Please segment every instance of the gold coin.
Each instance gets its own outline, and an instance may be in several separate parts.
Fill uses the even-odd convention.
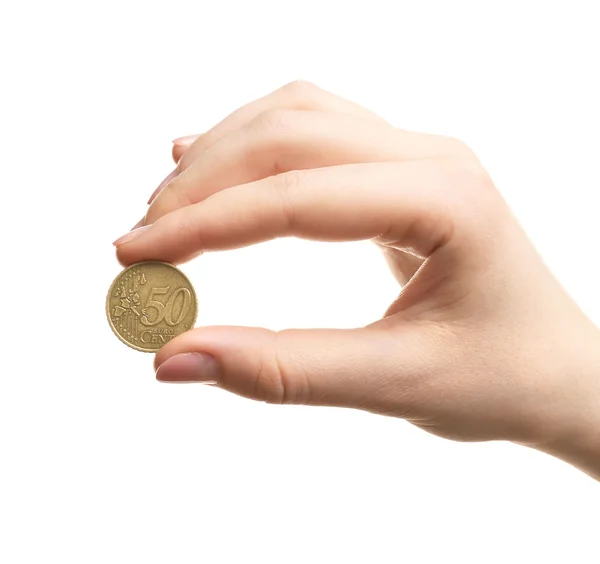
[[[196,320],[197,312],[197,301],[194,289],[187,277],[178,269],[172,265],[164,262],[147,261],[134,264],[123,270],[112,283],[106,301],[106,312],[110,327],[118,338],[127,345],[137,350],[145,352],[155,352],[176,336],[192,328]]]

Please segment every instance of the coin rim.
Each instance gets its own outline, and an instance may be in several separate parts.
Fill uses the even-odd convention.
[[[109,304],[113,288],[118,279],[126,272],[130,269],[142,265],[158,264],[167,266],[179,272],[188,283],[193,295],[195,310],[193,320],[190,329],[194,327],[197,319],[198,311],[198,302],[195,289],[188,277],[177,267],[170,263],[162,261],[140,261],[129,266],[124,269],[116,276],[111,284],[107,294],[105,309],[107,319],[112,332],[116,335],[119,340],[129,347],[140,352],[153,353],[157,353],[162,347],[162,346],[157,349],[145,349],[130,343],[121,336],[113,325],[109,311]]]

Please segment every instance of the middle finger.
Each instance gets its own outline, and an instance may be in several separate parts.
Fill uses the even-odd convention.
[[[195,161],[182,173],[169,183],[152,203],[145,218],[145,223],[149,224],[166,214],[181,207],[199,202],[225,188],[258,180],[283,172],[355,163],[416,160],[454,154],[464,150],[463,145],[450,138],[396,129],[385,123],[366,118],[326,112],[291,110],[274,110],[263,114],[243,127],[227,135],[198,155]]]

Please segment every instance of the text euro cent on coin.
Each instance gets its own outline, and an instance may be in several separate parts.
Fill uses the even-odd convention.
[[[197,313],[197,299],[193,286],[185,275],[173,265],[164,262],[148,261],[134,264],[125,269],[116,277],[111,286],[106,301],[106,312],[110,327],[118,338],[127,345],[137,350],[145,352],[155,352],[176,336],[192,328],[195,324]]]

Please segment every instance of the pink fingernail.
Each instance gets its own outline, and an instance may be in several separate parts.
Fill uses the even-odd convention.
[[[178,169],[175,169],[165,177],[159,185],[154,191],[146,204],[150,205],[164,187],[172,180],[176,177],[178,173]]]
[[[144,225],[145,220],[145,216],[144,216],[129,230],[132,231]]]
[[[156,373],[157,380],[162,382],[181,383],[189,382],[209,384],[214,385],[218,383],[220,376],[220,368],[215,358],[211,355],[203,353],[182,353],[169,358],[160,365]]]
[[[113,246],[119,246],[132,241],[134,239],[145,232],[145,231],[151,227],[151,225],[144,225],[133,230],[120,237],[113,242]]]
[[[200,137],[200,135],[189,135],[187,136],[183,136],[175,139],[171,142],[175,145],[178,145],[184,147],[189,147],[194,141]]]

